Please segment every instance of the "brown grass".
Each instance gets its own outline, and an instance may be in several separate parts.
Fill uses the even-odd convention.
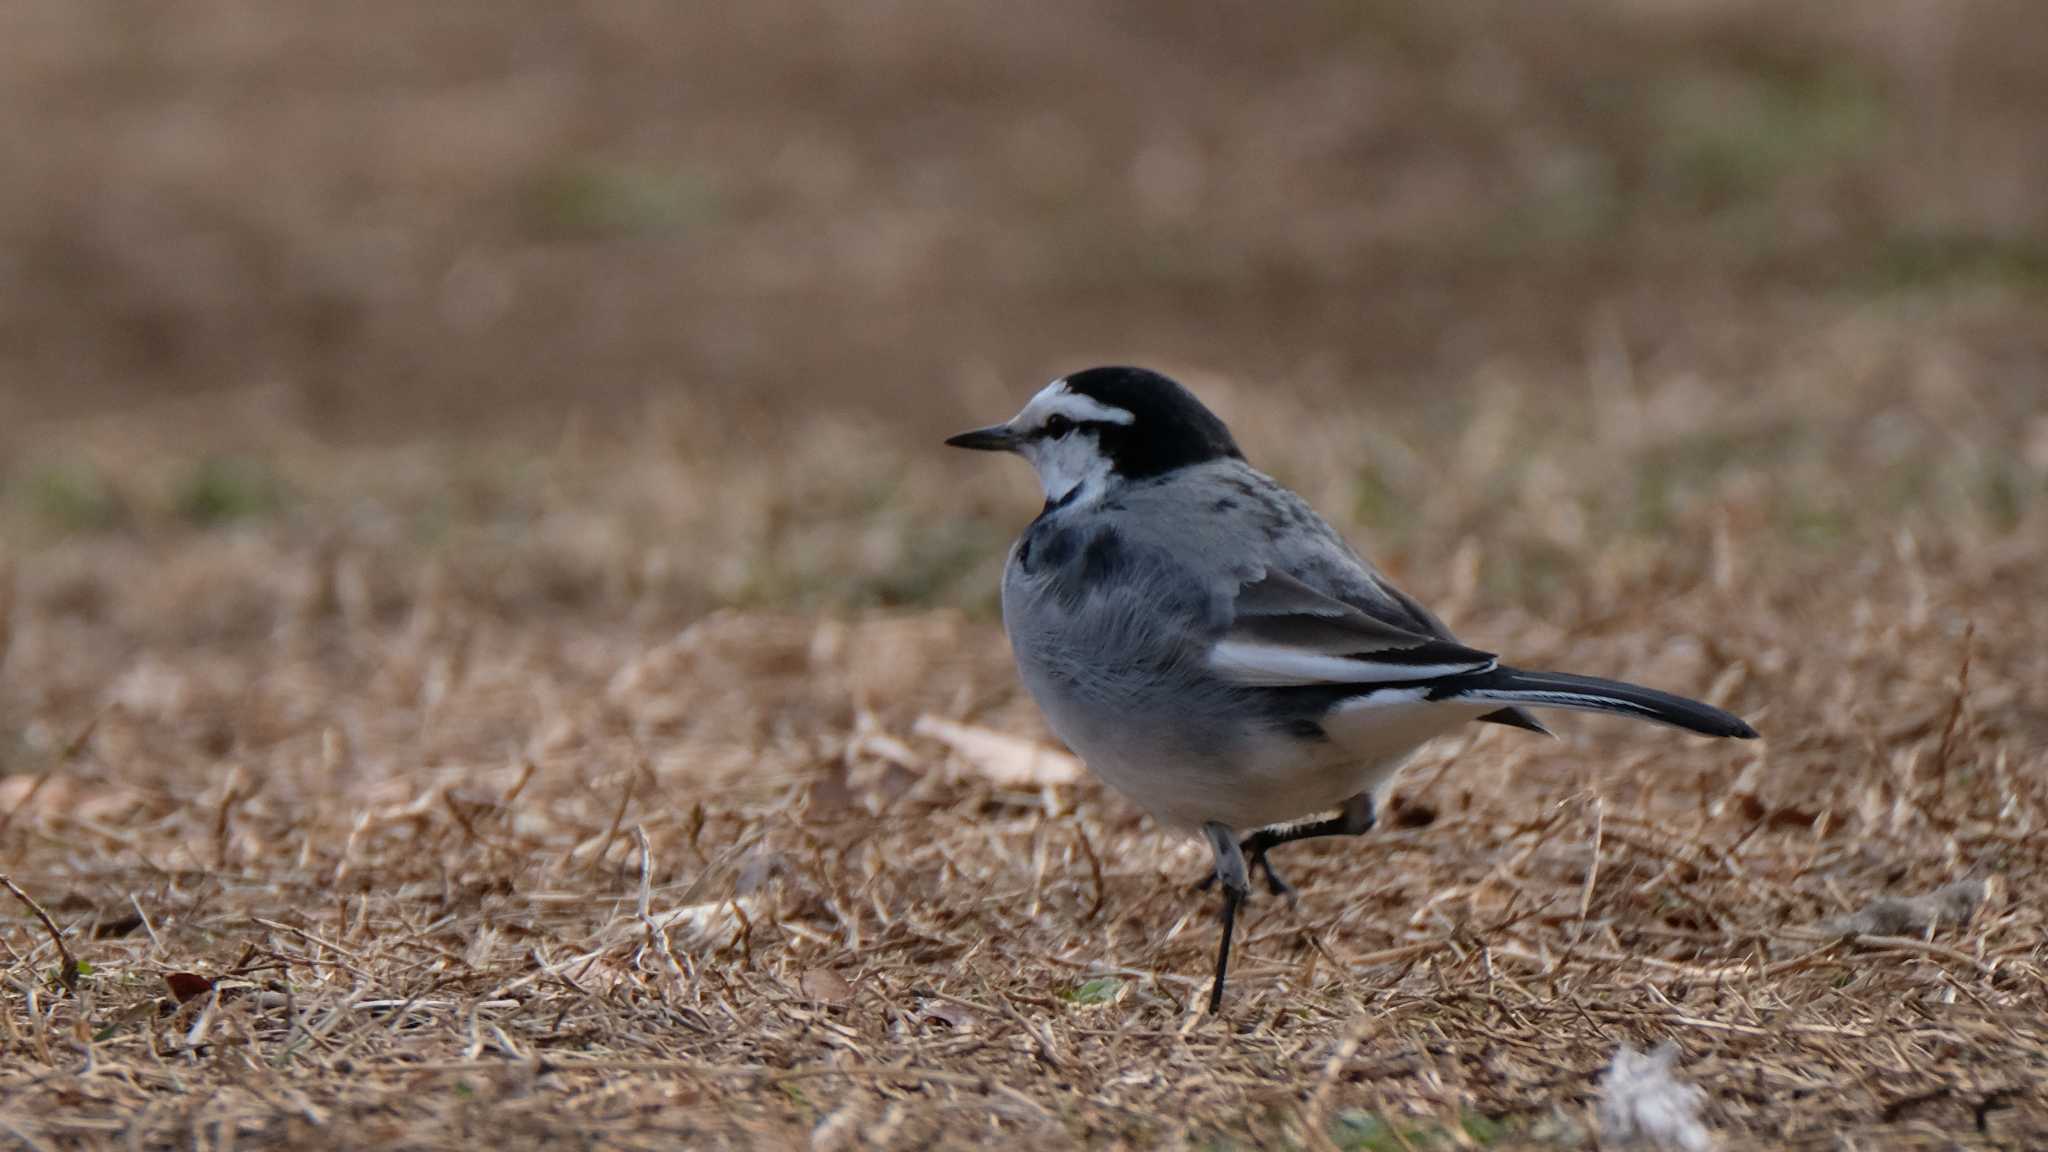
[[[0,192],[11,247],[0,436],[0,875],[0,1132],[25,1148],[880,1145],[1594,1148],[1597,1080],[1618,1049],[1671,1043],[1725,1147],[2033,1148],[2048,1139],[2048,582],[2048,350],[2040,323],[2043,171],[2037,25],[1989,3],[1924,22],[1902,3],[1836,22],[1744,4],[1584,5],[1570,41],[1482,6],[1321,6],[1229,31],[1149,8],[1060,6],[1041,31],[969,4],[884,25],[770,5],[758,24],[678,25],[659,4],[605,18],[452,4],[321,24],[323,6],[181,4],[183,40],[107,31],[113,9],[29,3],[10,14],[9,76],[79,128],[65,162]],[[1091,782],[1042,782],[1044,729],[1014,681],[992,605],[1002,548],[1035,503],[1020,470],[944,455],[931,434],[1006,413],[1046,374],[1104,351],[1177,369],[1239,429],[1253,458],[1298,487],[1475,643],[1527,663],[1626,677],[1700,695],[1750,716],[1767,739],[1743,746],[1574,717],[1554,743],[1491,728],[1427,749],[1403,780],[1401,818],[1360,841],[1284,849],[1301,905],[1254,900],[1223,1017],[1202,1015],[1215,907],[1189,890],[1206,859]],[[50,142],[13,101],[6,131]],[[671,183],[695,164],[711,200]]]

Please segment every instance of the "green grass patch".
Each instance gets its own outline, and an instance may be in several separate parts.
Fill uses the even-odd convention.
[[[1415,527],[1415,502],[1394,483],[1384,469],[1370,462],[1359,470],[1353,480],[1351,516],[1377,541],[1396,543],[1407,538]]]
[[[24,496],[34,516],[43,524],[62,533],[101,531],[119,526],[127,517],[127,508],[121,497],[98,468],[86,461],[78,460],[55,464],[35,470],[27,478],[23,487]]]
[[[1397,1125],[1376,1114],[1355,1109],[1340,1112],[1330,1125],[1328,1133],[1333,1143],[1346,1152],[1402,1152],[1407,1149],[1466,1147],[1485,1147],[1499,1142],[1511,1133],[1505,1124],[1481,1114],[1468,1112],[1459,1119],[1457,1132],[1437,1124]]]
[[[854,598],[857,602],[889,607],[926,606],[951,600],[959,601],[980,616],[995,608],[1000,584],[992,578],[976,588],[967,587],[966,579],[1006,553],[1009,531],[986,521],[958,521],[935,530],[914,535],[907,541],[902,558],[887,570],[861,583]]]
[[[1670,530],[1685,503],[1707,491],[1721,475],[1736,467],[1767,469],[1781,466],[1799,453],[1808,442],[1806,434],[1795,425],[1779,424],[1759,428],[1709,431],[1649,451],[1638,459],[1630,502],[1624,521],[1634,531],[1657,534]]]
[[[1776,69],[1759,67],[1683,73],[1659,85],[1650,108],[1656,133],[1651,165],[1657,190],[1677,201],[1709,212],[1739,211],[1764,198],[1793,177],[1830,169],[1864,154],[1879,137],[1887,114],[1876,85],[1847,69]]]
[[[178,516],[193,524],[204,527],[267,517],[279,511],[285,503],[284,485],[267,463],[255,458],[223,455],[206,457],[198,461],[179,484],[173,501]]]
[[[1868,275],[1872,285],[1879,290],[1901,292],[1926,291],[1978,284],[1995,284],[2037,291],[2048,290],[2048,238],[2025,235],[2006,236],[1964,231],[1902,232],[1887,236],[1877,245]]]
[[[674,230],[716,214],[718,201],[708,184],[681,175],[593,165],[564,165],[539,174],[528,188],[526,213],[531,229],[547,236],[566,239],[594,239],[640,236]]]
[[[1067,989],[1062,996],[1077,1005],[1097,1005],[1113,1002],[1124,986],[1124,980],[1112,977],[1098,977]]]

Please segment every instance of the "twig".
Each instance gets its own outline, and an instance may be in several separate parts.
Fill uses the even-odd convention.
[[[606,832],[598,842],[596,850],[586,868],[593,871],[600,867],[610,848],[620,831],[624,817],[633,799],[644,765],[638,763],[629,774],[617,808]]]
[[[47,773],[41,773],[36,776],[21,798],[3,814],[0,814],[0,834],[4,834],[10,826],[18,813],[32,803],[48,782],[51,776]]]
[[[1938,806],[1945,800],[1947,776],[1967,704],[1973,655],[1976,624],[1973,618],[1966,625],[1955,693],[1945,724],[1934,767],[1935,781],[1935,801]]]
[[[107,705],[92,714],[92,718],[71,738],[63,743],[63,753],[59,757],[67,765],[83,754],[87,744],[92,743],[92,735],[100,729],[100,719],[120,705]]]
[[[286,932],[299,937],[307,942],[327,949],[350,960],[359,962],[363,959],[359,953],[315,934],[294,926],[262,917],[250,917],[253,922],[274,930]]]
[[[650,914],[653,866],[651,846],[643,824],[636,824],[634,830],[640,857],[640,878],[637,902],[637,917],[651,926]]]
[[[444,805],[463,832],[473,841],[482,845],[493,852],[517,852],[513,849],[500,844],[477,828],[469,812],[465,810],[464,802],[457,799],[451,789],[443,789],[440,794]]]
[[[914,1066],[869,1066],[805,1067],[781,1070],[754,1066],[712,1065],[693,1059],[635,1058],[555,1058],[539,1062],[543,1070],[552,1074],[600,1072],[681,1073],[697,1076],[749,1080],[759,1085],[774,1085],[819,1078],[912,1082],[934,1085],[987,1089],[988,1077]],[[514,1068],[532,1061],[510,1060],[463,1059],[457,1060],[408,1062],[396,1061],[374,1063],[359,1070],[366,1074],[462,1074]]]
[[[522,757],[520,775],[513,785],[508,788],[499,801],[501,806],[509,806],[519,797],[538,771],[537,766],[530,757]]]
[[[1597,795],[1592,799],[1595,821],[1592,845],[1592,859],[1590,863],[1581,896],[1576,933],[1577,938],[1583,939],[1586,922],[1588,918],[1600,870],[1604,833],[1604,798]]]
[[[0,1127],[21,1142],[21,1146],[32,1152],[51,1152],[51,1147],[15,1124],[12,1119],[0,1115]]]
[[[80,972],[79,964],[64,942],[62,934],[46,910],[8,875],[0,873],[0,883],[34,913],[48,933],[60,957],[59,981],[67,993],[75,993],[77,983]]]
[[[163,953],[163,944],[151,919],[140,903],[138,897],[131,893],[130,897],[131,905],[135,908],[138,918],[149,937],[152,943],[153,950],[159,954]]]
[[[217,814],[214,832],[215,846],[215,865],[217,870],[226,871],[230,843],[231,819],[234,805],[247,798],[240,790],[241,774],[239,766],[234,766],[230,771]]]
[[[1320,1072],[1317,1085],[1305,1107],[1303,1116],[1305,1130],[1312,1133],[1321,1133],[1326,1125],[1332,1104],[1332,1096],[1346,1068],[1356,1056],[1367,1040],[1379,1033],[1400,1009],[1396,1008],[1371,1015],[1362,1015],[1355,1020],[1342,1040],[1333,1047]]]
[[[1910,937],[1852,934],[1845,938],[1859,949],[1876,952],[1898,951],[1914,953],[1937,959],[1943,959],[1962,967],[1987,975],[1994,970],[1991,966],[1957,949]]]
[[[5,663],[11,645],[12,635],[12,619],[15,596],[15,573],[12,559],[0,554],[0,665]]]
[[[1083,917],[1084,922],[1092,922],[1103,909],[1105,898],[1105,887],[1102,866],[1083,825],[1077,820],[1075,824],[1075,830],[1078,841],[1089,866],[1093,890],[1093,897],[1090,907]]]

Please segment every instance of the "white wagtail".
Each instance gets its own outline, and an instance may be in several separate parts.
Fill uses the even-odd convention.
[[[1223,895],[1221,938],[1208,1009],[1221,1008],[1236,910],[1248,894],[1249,866],[1261,869],[1273,895],[1292,892],[1266,857],[1274,847],[1306,838],[1363,834],[1375,823],[1375,794],[1422,743],[1474,719],[1547,733],[1521,706],[1603,712],[1655,721],[1712,737],[1754,738],[1750,725],[1717,707],[1612,679],[1519,670],[1462,643],[1418,601],[1394,587],[1298,496],[1248,464],[1226,426],[1181,385],[1160,374],[1131,367],[1101,367],[1053,381],[1008,422],[952,437],[952,447],[1015,452],[1034,465],[1046,494],[1045,507],[1009,552],[1002,588],[1003,618],[1022,680],[1059,736],[1103,779],[1170,826],[1201,831],[1211,847]]]

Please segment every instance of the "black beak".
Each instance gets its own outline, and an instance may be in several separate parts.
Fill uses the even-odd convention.
[[[984,451],[1010,451],[1016,448],[1019,438],[1006,423],[957,434],[944,442],[950,447]]]

